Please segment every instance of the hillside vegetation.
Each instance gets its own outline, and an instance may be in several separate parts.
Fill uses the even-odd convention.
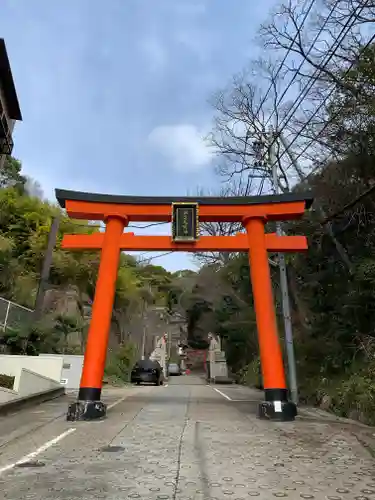
[[[259,30],[260,57],[249,61],[245,69],[211,99],[215,113],[213,131],[208,138],[216,153],[216,172],[223,185],[220,196],[272,194],[275,188],[282,193],[312,190],[315,200],[312,208],[301,221],[282,223],[285,234],[306,234],[309,245],[307,253],[286,255],[299,388],[301,401],[318,405],[342,415],[375,424],[375,46],[373,3],[360,0],[320,0],[314,3],[309,18],[305,14],[306,1],[292,0],[277,6]],[[122,253],[113,312],[107,371],[115,376],[127,370],[133,357],[139,354],[145,329],[152,335],[164,332],[166,322],[156,305],[167,314],[173,312],[186,318],[189,343],[197,348],[206,348],[208,332],[220,334],[231,370],[239,382],[261,387],[257,335],[247,255],[210,253],[197,256],[202,264],[198,273],[184,270],[173,274],[158,266],[143,264]],[[22,175],[20,162],[9,157],[0,177],[0,295],[30,308],[34,305],[42,262],[53,217],[60,213],[61,220],[42,321],[36,324],[26,319],[15,326],[9,323],[1,339],[3,349],[12,353],[65,352],[83,352],[99,260],[99,253],[61,251],[60,244],[63,233],[90,233],[99,230],[85,221],[71,221],[55,206],[40,200],[40,187]],[[230,235],[243,230],[239,223],[203,223],[201,232],[212,235]],[[278,268],[271,267],[281,342],[284,346],[282,311]],[[267,224],[267,230],[275,231],[275,224]],[[277,255],[269,255],[273,262],[277,262]]]
[[[370,7],[357,18],[357,25],[331,56],[331,64],[322,64],[327,52],[313,47],[312,54],[307,53],[308,25],[293,39],[301,14],[294,2],[288,6],[284,5],[261,30],[261,36],[266,48],[272,47],[279,57],[289,53],[289,44],[305,65],[302,72],[285,64],[277,74],[278,63],[268,60],[256,61],[245,74],[235,78],[232,84],[215,98],[216,124],[211,139],[219,154],[218,174],[227,185],[222,195],[271,193],[272,168],[269,158],[256,156],[250,142],[249,130],[260,143],[266,139],[257,131],[264,130],[271,112],[284,136],[274,146],[279,188],[282,192],[312,190],[315,197],[313,208],[300,222],[282,224],[286,234],[305,234],[310,247],[306,254],[290,254],[286,256],[299,386],[301,401],[319,405],[340,415],[375,424],[375,109],[375,42],[365,43],[358,27],[374,21],[373,12]],[[200,257],[204,264],[193,288],[191,304],[186,306],[191,336],[209,330],[219,333],[223,338],[229,364],[239,380],[260,387],[258,348],[247,255],[227,256],[218,254]],[[277,107],[288,75],[304,89],[312,83],[301,106],[290,116],[294,101]],[[340,2],[326,29],[331,39],[359,6],[359,1]],[[281,338],[284,330],[280,297],[279,270],[271,267]],[[242,229],[231,225],[207,224],[205,229],[210,234],[232,234]],[[325,19],[322,12],[309,24],[312,31]],[[271,86],[268,95],[259,85],[259,81]],[[276,228],[268,224],[270,232]]]
[[[91,225],[86,221],[75,221],[68,218],[58,206],[41,200],[38,184],[27,179],[22,175],[20,162],[12,158],[8,158],[1,176],[0,203],[0,296],[33,311],[50,229],[54,217],[59,216],[60,222],[57,243],[53,253],[53,259],[42,319],[36,323],[31,312],[12,306],[6,328],[0,340],[3,352],[32,355],[41,352],[57,353],[61,352],[78,354],[83,352],[90,316],[91,305],[93,300],[100,256],[100,252],[70,252],[61,249],[62,235],[68,233],[82,233],[89,234],[99,231],[99,227]],[[166,310],[171,300],[169,291],[175,277],[160,266],[155,266],[145,262],[139,262],[132,256],[122,253],[117,282],[109,349],[116,356],[109,354],[107,371],[111,374],[118,375],[128,370],[127,365],[140,355],[144,328],[147,327],[146,349],[149,353],[153,343],[153,336],[165,332],[165,321],[154,309]],[[2,301],[0,312],[5,320],[6,306]]]

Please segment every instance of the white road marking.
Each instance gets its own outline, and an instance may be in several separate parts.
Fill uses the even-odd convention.
[[[16,462],[12,463],[0,468],[0,475],[5,472],[15,467],[20,464],[30,461],[34,459],[39,455],[43,453],[48,449],[53,446],[72,433],[76,431],[76,428],[71,428],[66,431],[53,439],[47,442],[40,447],[34,451],[26,455]]]
[[[72,433],[76,431],[76,428],[71,428],[66,431],[53,439],[47,442],[40,447],[36,450],[25,456],[16,462],[12,463],[0,468],[0,475],[5,472],[13,468],[22,463],[32,460],[45,451]],[[113,403],[107,406],[107,409],[111,409],[122,402],[129,397],[129,393],[127,395],[119,399]],[[102,421],[90,422],[91,423],[104,423],[103,419]],[[35,411],[32,413],[42,413],[42,411],[39,412]]]
[[[225,398],[230,401],[233,401],[229,396],[222,392],[218,389],[213,387],[214,390]]]
[[[252,399],[248,400],[249,399],[233,399],[223,392],[216,388],[211,386],[213,390],[214,390],[228,400],[232,402],[245,402],[258,403],[261,401],[256,399],[257,400]]]
[[[109,410],[116,406],[125,400],[132,395],[130,394],[128,394],[124,396],[111,404],[107,406],[107,410]]]
[[[107,406],[108,411],[109,410],[116,406],[122,402],[130,396],[128,395],[125,396],[119,399],[113,403]]]

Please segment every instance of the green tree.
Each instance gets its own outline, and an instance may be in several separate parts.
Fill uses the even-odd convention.
[[[4,165],[0,171],[0,188],[15,187],[19,192],[23,193],[26,181],[26,177],[21,174],[22,165],[20,161],[10,156],[6,156]]]
[[[17,328],[6,332],[8,350],[26,353],[25,344],[29,353],[34,344],[50,350],[61,349],[64,344],[61,340],[74,330],[80,331],[84,339],[87,329],[87,321],[83,321],[84,305],[94,299],[95,287],[100,257],[100,252],[71,252],[61,249],[61,242],[64,234],[69,233],[91,234],[98,231],[98,227],[90,226],[87,221],[75,221],[68,218],[58,207],[13,186],[0,190],[0,295],[32,309],[34,305],[51,225],[54,217],[58,216],[61,220],[49,278],[49,286],[52,291],[60,291],[59,295],[61,299],[68,290],[76,290],[78,303],[77,318],[63,317],[61,312],[54,313],[54,304],[48,314],[53,316],[47,321],[48,325],[42,328],[43,334],[39,331],[38,336],[30,330]],[[130,324],[133,317],[142,315],[142,307],[145,301],[149,303],[157,302],[166,304],[167,288],[170,274],[160,266],[141,266],[133,257],[121,253],[113,312],[113,327],[118,337],[118,342],[130,341],[132,334]],[[51,344],[48,344],[45,332],[49,327]],[[36,351],[41,347],[35,347]]]

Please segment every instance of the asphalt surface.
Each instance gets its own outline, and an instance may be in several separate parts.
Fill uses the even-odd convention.
[[[350,431],[329,421],[319,421],[302,417],[291,423],[276,423],[258,420],[255,415],[260,393],[245,388],[228,386],[212,387],[196,376],[171,377],[167,386],[124,389],[103,393],[109,404],[108,419],[98,422],[65,422],[67,397],[0,419],[0,498],[13,500],[140,499],[217,500],[256,497],[260,499],[283,498],[292,499],[375,500],[375,461],[367,450]]]

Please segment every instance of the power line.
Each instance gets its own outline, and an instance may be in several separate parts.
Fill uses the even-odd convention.
[[[363,192],[354,199],[348,203],[343,207],[342,208],[326,218],[322,221],[322,225],[326,224],[327,223],[341,215],[346,211],[356,205],[357,203],[370,194],[375,191],[375,185],[369,188]]]
[[[127,227],[134,228],[142,229],[146,228],[156,226],[168,224],[170,222],[155,222],[157,223],[152,223],[142,226],[130,225]]]
[[[174,251],[163,252],[162,254],[147,258],[139,260],[137,260],[138,263],[147,262],[145,261],[151,260],[165,256],[170,254],[174,252]],[[72,221],[69,221],[69,223],[75,226],[82,228],[92,228],[90,227],[102,228],[102,226],[98,225],[88,225],[80,224],[76,222]],[[152,226],[154,225],[164,224],[166,223],[154,223],[143,227],[147,227]],[[138,227],[136,226],[128,226],[131,227]]]
[[[289,111],[278,131],[278,135],[282,133],[297,109],[316,82],[322,71],[330,61],[335,54],[340,45],[353,25],[357,16],[360,14],[366,5],[365,3],[358,11],[356,10],[350,15],[330,48],[330,52],[326,56],[323,61],[321,68],[316,68],[311,77],[309,83],[305,86],[297,97],[292,107]],[[321,108],[325,101],[322,103],[315,112],[305,124],[303,128],[306,128],[312,119]],[[299,134],[298,133],[293,142],[296,140]],[[279,157],[283,156],[283,154]]]
[[[69,220],[68,224],[82,228],[101,228],[105,227],[104,225],[92,224],[81,224],[72,220]],[[132,225],[126,226],[130,228],[142,229],[154,226],[163,225],[168,224],[168,222],[158,222],[154,223],[152,223],[142,226]]]
[[[70,220],[68,223],[81,228],[101,228],[104,226],[98,225],[93,225],[81,224],[77,222]],[[159,222],[157,223],[152,223],[145,226],[127,226],[129,227],[136,228],[140,228],[140,229],[158,225],[168,224],[164,222]],[[156,256],[152,257],[138,261],[139,262],[141,262],[146,261],[150,259],[159,258],[172,253],[175,251],[168,251]]]
[[[288,48],[286,53],[274,77],[275,80],[280,72],[302,28],[314,4],[314,0],[310,4],[301,23],[297,29],[296,33]],[[265,128],[276,111],[277,107],[281,102],[283,98],[295,80],[300,70],[306,61],[303,60],[296,71],[294,75],[288,84],[273,110],[264,127]],[[308,56],[329,20],[332,16],[335,8],[340,0],[336,0],[335,4],[333,5],[324,22],[307,51],[305,56]],[[289,118],[288,115],[293,115],[295,111],[295,104],[289,111],[280,134],[287,124]],[[271,83],[258,109],[257,113],[258,113],[266,99],[272,87]],[[264,181],[263,179],[258,187],[258,194],[262,193],[264,186]],[[297,99],[303,94],[301,101],[306,95],[309,90],[309,87],[307,91],[302,90]],[[275,134],[274,141],[277,141],[278,134]],[[315,82],[315,81],[310,82],[310,89]],[[337,41],[337,39],[332,45],[331,49]],[[316,69],[313,76],[317,71]],[[252,175],[247,177],[253,177]]]
[[[277,101],[274,108],[265,125],[264,124],[265,129],[275,113],[277,108],[281,103],[283,98],[291,87],[297,77],[299,72],[302,68],[306,61],[306,57],[310,54],[324,29],[326,25],[332,16],[336,7],[341,0],[336,0],[335,4],[332,7],[325,20],[305,54],[305,58],[301,62],[299,66],[296,70],[292,78],[280,97]],[[297,33],[293,40],[289,49],[288,50],[290,51],[297,37],[300,30],[304,23],[303,23],[301,27],[297,28]],[[277,73],[275,77],[276,78],[278,73]]]
[[[287,149],[283,151],[279,158],[280,159],[285,155],[298,138],[300,134],[304,131],[311,121],[325,104],[333,95],[336,90],[336,87],[333,87],[322,102],[311,116],[308,121],[304,124],[289,145]],[[293,163],[297,161],[311,146],[314,141],[322,134],[331,123],[329,119],[323,126],[318,133],[305,147],[296,157],[293,162]],[[363,49],[364,50],[370,46],[374,42],[375,38],[375,33],[366,44]],[[353,67],[356,62],[357,61],[353,61],[344,73],[346,76]],[[333,117],[334,119],[339,115],[341,110],[337,110]],[[307,175],[306,178],[307,179],[317,170],[315,169]],[[287,168],[289,168],[292,164],[291,162]],[[283,131],[281,130],[279,134]]]
[[[172,251],[165,252],[161,254],[156,256],[143,259],[139,260],[137,260],[138,265],[139,264],[143,262],[146,262],[150,260],[154,260],[154,259],[158,258],[174,253],[173,249]]]
[[[264,177],[262,178],[260,183],[258,187],[258,193],[256,194],[261,195],[263,192],[264,185],[266,178],[266,176],[262,176]]]
[[[296,33],[288,48],[286,53],[278,68],[274,77],[273,78],[275,81],[278,76],[280,72],[283,68],[286,60],[294,44],[297,39],[299,30],[301,30],[303,27],[314,4],[316,0],[311,0],[309,6],[299,27],[298,28]],[[272,88],[272,81],[267,91],[262,100],[255,115],[258,115],[259,112],[266,100]]]
[[[77,222],[70,220],[69,219],[69,224],[82,228],[100,228],[104,227],[100,225],[93,225],[81,224]],[[144,262],[165,256],[170,254],[174,252],[174,251],[163,252],[162,254],[147,258],[139,260],[136,262],[140,263]],[[167,224],[164,222],[159,222],[157,223],[151,223],[147,225],[143,226],[128,226],[128,227],[144,229],[145,228],[158,225]]]

